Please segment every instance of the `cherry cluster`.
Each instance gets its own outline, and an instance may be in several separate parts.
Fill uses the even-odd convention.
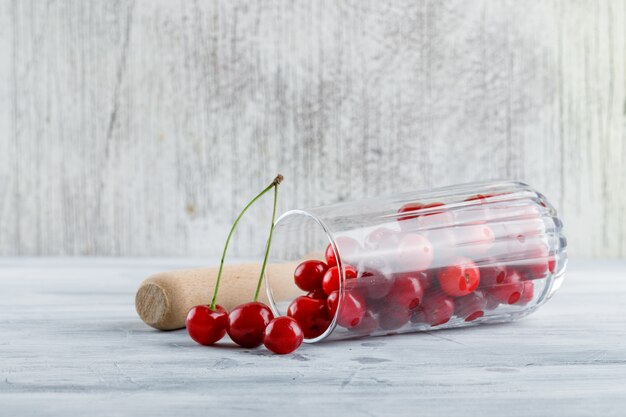
[[[454,210],[455,204],[447,205],[439,202],[405,204],[396,213],[397,224],[378,227],[361,239],[341,235],[324,251],[324,259],[308,259],[299,264],[294,271],[294,282],[305,294],[294,299],[287,309],[287,316],[275,318],[269,308],[257,300],[272,238],[279,176],[273,183],[250,202],[236,220],[226,241],[221,266],[233,231],[242,215],[262,194],[274,188],[274,212],[261,273],[253,301],[236,307],[230,313],[215,303],[221,274],[220,266],[212,303],[191,308],[187,318],[187,329],[192,339],[203,345],[212,345],[228,334],[235,343],[246,348],[253,348],[264,344],[270,351],[281,354],[293,352],[307,339],[314,339],[323,335],[335,319],[337,326],[358,335],[385,334],[405,328],[429,328],[443,325],[453,320],[472,322],[502,305],[522,306],[531,303],[535,296],[535,280],[543,279],[555,270],[555,260],[549,253],[545,238],[545,227],[536,204],[487,204],[496,194],[470,196],[461,203],[461,209]]]
[[[274,317],[269,307],[259,301],[254,301],[237,306],[229,313],[218,304],[213,308],[207,305],[194,306],[189,312],[186,321],[187,330],[191,338],[199,344],[209,346],[222,339],[227,333],[233,342],[245,348],[254,348],[263,344],[272,352],[282,354],[293,352],[303,343],[303,333],[297,322],[289,317]]]
[[[283,180],[282,175],[278,175],[271,184],[260,193],[244,208],[235,221],[226,240],[221,260],[212,301],[210,305],[202,305],[194,306],[188,313],[186,320],[186,325],[188,333],[193,340],[202,345],[212,345],[223,338],[227,333],[233,342],[245,348],[254,348],[264,344],[270,351],[280,354],[290,353],[297,349],[302,343],[304,336],[299,324],[293,319],[289,317],[274,317],[272,312],[268,306],[258,301],[259,294],[271,244],[277,203],[278,186]],[[274,189],[274,202],[272,220],[264,258],[253,301],[239,305],[229,313],[221,306],[215,303],[217,296],[225,258],[229,243],[235,229],[242,216],[257,200],[271,189]]]
[[[342,259],[336,260],[336,252],[330,244],[325,250],[325,260],[305,260],[294,271],[295,284],[306,293],[292,301],[286,314],[298,322],[306,338],[315,338],[323,334],[337,313],[336,324],[358,336],[389,333],[407,325],[426,328],[443,325],[455,317],[469,323],[502,305],[527,305],[534,297],[534,281],[554,272],[554,261],[542,239],[545,232],[538,211],[530,204],[518,207],[488,207],[482,203],[495,195],[475,195],[464,201],[479,201],[473,210],[446,211],[443,203],[411,203],[399,208],[397,217],[399,228],[378,227],[360,241],[344,235],[336,239]],[[516,254],[523,259],[519,262],[509,262],[504,254]],[[341,269],[345,277],[340,293]]]

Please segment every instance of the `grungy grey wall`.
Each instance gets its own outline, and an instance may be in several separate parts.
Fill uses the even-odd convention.
[[[279,171],[286,176],[280,199],[281,210],[426,187],[493,178],[513,178],[528,181],[551,198],[565,220],[571,255],[589,257],[625,257],[626,249],[625,1],[621,0],[393,1],[170,1],[0,0],[0,255],[217,255],[236,212]],[[268,227],[269,197],[242,226],[233,248],[237,255],[260,254]]]

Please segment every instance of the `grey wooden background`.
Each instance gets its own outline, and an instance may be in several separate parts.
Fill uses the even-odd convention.
[[[216,255],[238,208],[279,171],[286,176],[280,202],[281,210],[361,197],[490,178],[519,178],[533,184],[551,198],[565,219],[571,254],[583,257],[626,257],[626,63],[626,6],[624,0],[440,1],[190,1],[0,0],[0,255]],[[267,229],[269,200],[254,211],[237,236],[233,254],[246,256],[259,254]]]

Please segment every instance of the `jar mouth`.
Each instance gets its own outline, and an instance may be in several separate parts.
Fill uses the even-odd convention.
[[[315,343],[325,339],[336,329],[338,313],[341,308],[341,303],[344,296],[344,290],[345,272],[342,265],[337,244],[332,233],[326,224],[316,214],[303,210],[290,210],[281,215],[275,223],[274,236],[274,241],[281,232],[282,226],[291,222],[300,222],[300,227],[308,229],[311,236],[318,235],[318,245],[320,240],[324,240],[323,250],[329,245],[333,252],[336,260],[340,278],[339,283],[339,294],[337,307],[330,324],[323,333],[316,337],[312,338],[304,338],[304,343]],[[286,308],[281,308],[272,288],[272,280],[271,273],[268,273],[268,268],[278,259],[272,256],[272,252],[278,250],[273,242],[270,252],[270,259],[264,273],[266,292],[270,307],[275,317],[286,315]],[[311,251],[302,251],[305,256],[301,256],[296,260],[299,262],[309,259],[306,255],[311,253]]]

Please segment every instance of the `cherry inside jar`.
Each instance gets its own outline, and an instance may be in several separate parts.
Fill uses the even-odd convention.
[[[455,186],[287,212],[277,221],[266,276],[268,296],[274,315],[289,315],[301,324],[306,342],[408,332],[512,321],[529,314],[551,297],[561,284],[566,262],[566,243],[556,211],[542,194],[521,182],[499,181]],[[286,263],[294,268],[284,268]]]

